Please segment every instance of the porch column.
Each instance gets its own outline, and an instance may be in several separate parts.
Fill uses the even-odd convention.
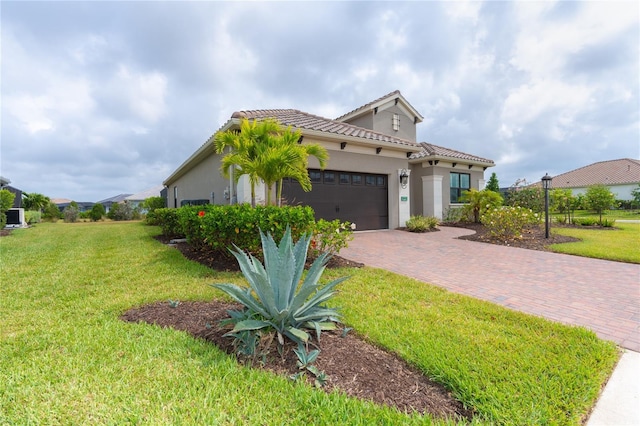
[[[422,176],[423,202],[423,216],[432,216],[442,220],[443,214],[443,201],[442,186],[443,176],[439,175],[435,175],[431,176]]]

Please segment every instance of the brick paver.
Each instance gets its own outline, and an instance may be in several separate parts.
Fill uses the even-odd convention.
[[[493,302],[509,308],[572,325],[584,326],[596,332],[599,337],[613,341],[625,348],[640,352],[640,265],[609,261],[460,240],[456,237],[474,232],[463,228],[440,227],[440,232],[420,234],[391,230],[356,233],[348,248],[341,250],[340,255],[345,258],[388,270],[445,288],[451,291]]]

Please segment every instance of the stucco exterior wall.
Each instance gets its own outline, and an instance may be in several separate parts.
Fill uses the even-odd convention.
[[[616,200],[622,200],[629,201],[634,198],[631,193],[633,190],[638,188],[638,184],[626,184],[624,185],[610,185],[608,186],[610,190],[615,196]],[[579,188],[569,188],[574,196],[586,194],[588,188],[584,187]]]
[[[373,115],[373,129],[374,131],[416,142],[416,126],[414,123],[414,117],[408,117],[398,106],[393,106],[382,110],[379,110],[377,114]],[[399,114],[400,120],[399,130],[393,130],[392,125],[392,120],[393,114]]]
[[[226,200],[224,196],[225,189],[229,186],[229,180],[224,178],[220,172],[220,156],[212,154],[205,158],[187,173],[170,184],[167,191],[167,195],[168,207],[180,207],[182,200],[208,199],[211,204],[228,204],[230,200]],[[174,196],[176,186],[177,188],[177,203]]]

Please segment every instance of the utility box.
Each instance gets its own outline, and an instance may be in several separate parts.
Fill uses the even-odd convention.
[[[25,220],[24,208],[13,208],[6,211],[7,220],[6,227],[9,228],[14,228],[27,227],[27,224]]]

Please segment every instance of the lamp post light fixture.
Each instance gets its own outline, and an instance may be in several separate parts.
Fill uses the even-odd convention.
[[[401,186],[403,189],[407,187],[409,175],[407,169],[402,169],[400,172],[399,178]]]
[[[552,177],[550,177],[547,172],[544,177],[541,178],[543,188],[545,192],[545,238],[549,239],[549,190],[551,186]]]

